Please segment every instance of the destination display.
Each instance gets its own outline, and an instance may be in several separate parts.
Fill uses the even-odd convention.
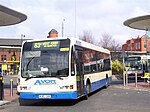
[[[58,50],[62,52],[65,52],[70,50],[70,40],[68,39],[64,40],[50,40],[40,41],[28,42],[24,43],[23,51],[34,51],[49,50]]]
[[[33,47],[34,49],[47,48],[59,48],[59,46],[60,42],[58,41],[49,41],[51,42],[46,41],[48,42],[39,42],[33,43]]]

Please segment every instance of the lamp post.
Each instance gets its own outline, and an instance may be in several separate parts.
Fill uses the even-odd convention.
[[[123,47],[122,58],[123,56],[123,86],[127,85],[125,83],[125,72],[126,74],[125,65],[125,51]]]
[[[146,29],[146,56],[150,55],[149,54],[148,39],[149,35],[148,37],[148,31],[150,30]],[[149,68],[148,70],[149,65],[148,58],[146,60],[147,65],[146,63],[146,68],[147,72],[149,72]]]
[[[75,32],[74,30],[74,35],[76,38],[76,22],[77,24],[76,18],[77,14],[76,16],[77,10],[77,1],[75,0],[74,3],[75,1],[74,5],[75,3],[74,9],[75,7],[75,13],[74,11],[75,15],[75,22],[74,20],[75,24],[74,22],[75,26],[75,30],[74,28]]]
[[[23,34],[21,34],[21,45],[22,47],[23,37],[25,37],[25,35]]]
[[[64,35],[64,23],[65,19],[63,19],[62,24],[62,38]]]

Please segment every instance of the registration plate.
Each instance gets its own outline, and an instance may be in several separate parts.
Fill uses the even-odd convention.
[[[51,98],[51,95],[39,95],[39,98]]]

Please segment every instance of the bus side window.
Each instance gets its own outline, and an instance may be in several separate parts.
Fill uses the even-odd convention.
[[[145,71],[145,64],[141,65],[143,66],[143,70]]]
[[[100,73],[103,69],[103,67],[102,63],[99,63],[98,66]]]
[[[145,72],[149,72],[148,71],[147,61],[144,61],[142,65],[143,65],[143,69]]]
[[[150,59],[148,59],[148,72],[150,72]]]
[[[92,64],[91,67],[91,72],[97,72],[97,68],[96,64]]]

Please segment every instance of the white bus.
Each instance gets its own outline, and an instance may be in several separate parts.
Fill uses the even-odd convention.
[[[137,73],[137,77],[139,77],[139,78],[144,76],[144,73],[150,71],[150,56],[146,55],[131,55],[126,58],[125,59],[125,67],[128,67],[127,74],[129,78],[131,78],[135,77],[135,73]]]
[[[43,40],[29,40],[24,42],[22,47],[21,54],[20,74],[18,83],[17,90],[20,96],[20,102],[23,102],[24,100],[37,99],[41,100],[48,99],[77,99],[83,96],[87,99],[88,98],[88,94],[102,87],[107,86],[111,83],[111,78],[112,74],[111,67],[110,51],[86,42],[80,40],[72,37],[62,38],[51,38]]]

